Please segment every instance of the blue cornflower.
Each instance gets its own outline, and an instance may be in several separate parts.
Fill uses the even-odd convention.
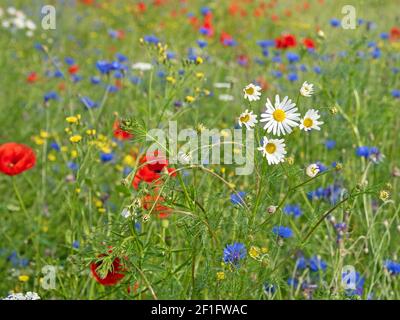
[[[298,79],[298,75],[295,73],[289,73],[288,76],[288,80],[291,81],[297,81]]]
[[[268,49],[264,49],[262,50],[262,54],[264,57],[268,57],[269,55],[269,50]]]
[[[94,84],[98,84],[102,81],[101,80],[99,77],[95,76],[92,76],[94,77],[91,77],[91,83]]]
[[[395,98],[400,98],[400,90],[398,89],[393,89],[391,92],[392,96]]]
[[[118,91],[119,90],[117,86],[113,85],[108,85],[106,89],[108,91],[106,92],[113,93],[114,93]],[[97,107],[97,104],[96,105]]]
[[[388,271],[391,275],[396,275],[400,274],[400,263],[391,260],[387,260],[384,262],[384,266]]]
[[[381,57],[381,50],[377,47],[375,47],[371,53],[372,58],[376,59],[380,57]]]
[[[114,154],[112,153],[102,153],[104,152],[100,153],[100,160],[103,162],[108,162],[113,160],[114,156]]]
[[[330,19],[330,24],[331,26],[336,28],[339,27],[340,23],[339,19],[335,18],[331,18],[333,19]]]
[[[207,41],[199,39],[198,41],[197,39],[197,43],[200,48],[203,48],[207,46],[208,45]]]
[[[273,76],[277,78],[281,78],[282,76],[282,72],[278,70],[274,70],[271,72]]]
[[[98,106],[96,102],[93,101],[89,98],[85,96],[83,97],[81,97],[80,100],[85,106],[87,109],[91,109],[96,107]]]
[[[201,9],[201,13],[202,15],[206,15],[211,12],[210,8],[208,7],[202,7]]]
[[[159,40],[156,36],[152,35],[145,35],[147,36],[143,36],[145,37],[143,38],[145,42],[154,44],[158,44],[160,42]]]
[[[275,226],[274,228],[273,226],[272,232],[276,235],[282,238],[289,238],[293,236],[293,232],[292,231],[289,227],[279,226]]]
[[[313,69],[316,74],[320,74],[322,71],[320,67],[319,66],[315,66]]]
[[[296,288],[298,287],[299,283],[299,281],[295,278],[288,278],[287,282],[289,286]]]
[[[310,259],[309,260],[309,267],[311,271],[316,272],[322,270],[320,271],[325,271],[327,267],[327,265],[325,261],[324,261],[320,258],[316,256],[314,256]]]
[[[276,286],[272,284],[270,284],[267,282],[263,284],[263,290],[266,295],[273,295],[276,291]]]
[[[72,246],[73,248],[78,249],[80,246],[80,244],[78,240],[74,240],[76,241],[73,241]]]
[[[225,263],[230,263],[236,266],[238,266],[239,262],[246,257],[247,253],[246,246],[242,243],[235,243],[231,245],[226,245],[225,250],[224,248],[223,255],[224,255],[223,259]]]
[[[367,146],[361,146],[356,148],[356,155],[362,157],[368,158],[368,157],[370,153],[370,148]]]
[[[64,75],[61,70],[57,69],[54,73],[53,76],[56,78],[64,78]]]
[[[382,40],[386,40],[389,39],[389,33],[385,32],[382,32],[380,35],[380,37]]]
[[[230,199],[231,203],[235,205],[239,205],[244,204],[244,199],[246,195],[246,192],[242,191],[240,191],[236,193],[232,193],[230,196]]]
[[[50,148],[51,148],[56,151],[58,151],[56,152],[60,151],[60,147],[57,143],[53,141],[53,142],[50,143]]]
[[[100,60],[101,61],[97,61],[96,64],[97,69],[103,74],[108,74],[111,70],[111,65],[108,61]]]
[[[126,62],[128,59],[126,56],[120,53],[118,53],[114,56],[116,57],[118,61],[122,63],[122,62]]]
[[[331,149],[335,148],[336,144],[336,141],[332,140],[326,140],[325,143],[325,147],[329,150],[333,150]]]
[[[71,57],[65,57],[65,58],[64,60],[67,65],[71,65],[75,64],[75,62],[73,58]]]
[[[57,93],[53,91],[49,92],[44,95],[44,101],[47,102],[51,100],[58,100],[59,98]]]
[[[301,208],[297,205],[286,205],[283,210],[287,215],[291,215],[296,218],[301,216],[302,214]]]
[[[301,257],[297,259],[296,263],[296,267],[298,270],[302,270],[306,269],[308,264],[307,260],[303,257]]]
[[[271,58],[272,62],[278,63],[282,63],[282,60],[280,56],[278,55],[274,56],[272,59]]]
[[[318,165],[319,172],[323,172],[328,170],[328,167],[321,162],[317,161],[319,162],[316,162],[317,167]]]
[[[68,162],[68,168],[72,170],[73,171],[77,171],[79,169],[79,165],[77,163],[70,161],[72,162]]]
[[[295,53],[291,52],[287,52],[286,57],[289,63],[291,63],[298,62],[300,59],[299,55]]]
[[[73,83],[76,83],[82,80],[83,78],[82,76],[75,74],[74,74],[71,76]]]
[[[262,48],[266,48],[275,46],[275,41],[273,40],[260,40],[255,43]]]

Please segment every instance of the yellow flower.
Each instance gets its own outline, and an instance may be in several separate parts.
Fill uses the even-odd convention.
[[[71,153],[71,157],[74,159],[78,157],[78,153],[77,150],[72,150]]]
[[[131,155],[125,155],[123,159],[123,164],[127,166],[133,167],[135,164],[135,158]]]
[[[223,272],[217,272],[217,280],[219,280],[220,281],[225,279],[225,273]]]
[[[201,57],[197,57],[196,60],[196,64],[198,65],[203,63],[203,59]]]
[[[44,139],[43,139],[38,136],[34,136],[33,139],[34,143],[38,145],[43,145],[44,143]]]
[[[47,132],[43,130],[41,130],[40,133],[40,137],[44,139],[45,139],[49,138],[50,134]]]
[[[189,103],[191,103],[195,101],[195,98],[192,96],[186,96],[185,101]]]
[[[19,281],[23,282],[27,282],[29,280],[29,276],[27,275],[21,275],[18,277]]]
[[[90,135],[94,135],[92,136],[96,135],[96,130],[94,129],[88,129],[87,131],[86,129],[86,134],[90,136]]]
[[[390,195],[390,193],[386,190],[381,190],[379,194],[379,198],[383,201],[385,201],[389,199]]]
[[[196,72],[196,76],[198,79],[202,79],[204,77],[204,73],[200,72],[198,72],[197,74]]]
[[[249,249],[249,254],[251,258],[256,259],[256,260],[260,258],[261,252],[260,248],[255,246],[251,246],[250,251]]]
[[[56,161],[56,156],[53,154],[49,154],[48,156],[48,160],[53,162]]]
[[[98,208],[98,211],[101,213],[105,213],[106,211],[106,209],[104,208]]]
[[[73,143],[77,143],[81,141],[82,140],[82,136],[78,135],[74,135],[70,137],[70,141]]]
[[[167,76],[166,79],[167,81],[173,84],[177,83],[176,82],[176,79],[175,78],[171,76]]]
[[[68,152],[68,147],[66,146],[61,146],[60,150],[62,150],[60,151],[64,153]]]
[[[295,164],[294,163],[294,157],[289,157],[286,159],[288,164],[291,165]]]
[[[95,199],[95,205],[97,208],[101,208],[103,206],[103,202],[101,200],[97,199],[96,201]]]
[[[76,116],[70,116],[66,118],[66,121],[69,123],[77,123],[79,120],[80,119]]]
[[[78,195],[81,191],[81,189],[80,188],[76,188],[75,191]]]

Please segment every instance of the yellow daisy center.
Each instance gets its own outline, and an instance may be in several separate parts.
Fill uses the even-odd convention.
[[[267,143],[267,145],[265,147],[265,151],[270,154],[273,154],[276,150],[276,145],[272,143]]]
[[[247,115],[244,115],[240,117],[240,121],[243,123],[247,123],[250,119],[250,115],[249,114],[245,114]]]
[[[251,95],[255,94],[254,93],[254,88],[252,87],[247,88],[245,90],[246,94]]]
[[[284,121],[286,117],[286,113],[282,109],[278,109],[273,112],[273,117],[276,121],[281,122],[283,122]]]
[[[313,120],[310,118],[306,118],[305,120],[304,118],[303,125],[308,128],[312,127],[313,123]]]

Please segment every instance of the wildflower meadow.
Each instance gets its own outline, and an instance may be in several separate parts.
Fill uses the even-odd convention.
[[[115,0],[0,1],[0,299],[19,300],[210,300],[400,300],[400,213],[399,196],[400,158],[400,16],[398,1],[268,0],[231,0],[209,1],[168,0],[119,1]]]

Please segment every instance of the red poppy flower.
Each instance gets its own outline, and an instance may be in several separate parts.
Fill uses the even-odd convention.
[[[315,44],[313,40],[309,38],[305,38],[304,40],[303,38],[303,44],[306,48],[311,49],[315,49]]]
[[[285,34],[287,35],[284,35],[275,39],[275,44],[276,48],[281,49],[285,49],[291,47],[295,47],[297,43],[296,40],[295,36],[290,34]]]
[[[27,77],[27,79],[26,79],[28,83],[35,83],[38,79],[37,73],[35,72],[31,72]]]
[[[102,279],[97,271],[97,269],[101,266],[102,262],[102,261],[96,263],[96,262],[91,263],[90,268],[92,274],[97,282],[105,286],[111,286],[117,284],[125,275],[122,273],[124,270],[119,258],[115,258],[112,264],[112,268],[108,271],[107,275],[103,278]],[[107,256],[103,254],[103,255],[98,256],[100,257]]]
[[[71,74],[74,74],[78,72],[79,70],[79,66],[77,65],[72,65],[68,68],[68,72]]]
[[[119,140],[125,140],[130,139],[134,136],[132,134],[128,132],[123,130],[120,128],[120,124],[118,120],[116,120],[113,125],[113,133],[114,137],[118,139]]]
[[[151,170],[157,172],[161,172],[167,165],[168,167],[168,162],[167,158],[164,155],[160,154],[159,156],[158,150],[155,150],[154,154],[152,155],[146,155],[141,158],[139,162],[142,164],[146,164],[147,167]]]
[[[151,183],[157,181],[161,176],[159,173],[149,169],[150,168],[146,165],[141,168],[137,171],[135,176],[132,182],[133,187],[138,190],[138,187],[141,181],[143,181],[147,183]]]
[[[25,171],[31,169],[35,165],[36,161],[36,157],[34,151],[29,147],[25,145],[11,142],[0,145],[0,171],[7,175],[12,176],[17,175]]]
[[[151,210],[153,207],[153,212],[154,212],[158,213],[158,217],[162,219],[163,218],[167,218],[171,212],[173,210],[169,207],[164,205],[163,203],[165,199],[163,197],[156,195],[152,195],[148,194],[143,197],[142,202],[143,209],[147,210]]]
[[[137,5],[138,11],[141,13],[145,12],[147,9],[146,4],[143,2],[139,2]]]
[[[396,27],[393,27],[390,31],[390,39],[391,41],[395,41],[400,39],[400,28]]]

